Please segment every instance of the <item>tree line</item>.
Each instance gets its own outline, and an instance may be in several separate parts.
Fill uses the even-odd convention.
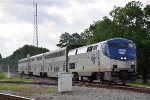
[[[40,48],[30,45],[24,45],[24,46],[20,48],[13,52],[13,54],[5,58],[2,58],[1,53],[0,56],[0,70],[5,71],[7,71],[7,67],[9,64],[10,68],[10,71],[18,71],[18,60],[25,58],[27,58],[27,54],[31,54],[29,55],[32,56],[42,53],[50,51],[49,50],[45,48]]]
[[[91,24],[88,28],[84,30],[84,32],[79,33],[75,33],[71,34],[67,32],[61,34],[59,42],[57,45],[57,46],[61,48],[71,44],[78,44],[85,45],[94,43],[102,41],[107,39],[114,38],[124,38],[132,40],[136,43],[137,57],[137,70],[138,74],[142,75],[144,84],[146,82],[147,82],[148,77],[146,76],[150,75],[150,4],[149,4],[145,6],[140,2],[138,1],[130,1],[132,2],[128,2],[124,7],[116,7],[116,5],[110,13],[111,18],[109,18],[106,16],[104,16],[102,20],[96,21]]]

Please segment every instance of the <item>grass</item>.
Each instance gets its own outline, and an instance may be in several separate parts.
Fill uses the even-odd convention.
[[[0,79],[1,83],[3,81],[16,82],[34,82],[30,79],[24,78],[15,77],[11,77],[13,78],[6,78]]]
[[[22,85],[9,84],[6,85],[2,84],[4,85],[0,85],[0,90],[11,90],[16,91],[20,90],[27,89],[31,88],[31,86],[22,86],[24,85],[20,86]]]
[[[37,87],[36,92],[41,94],[42,93],[48,93],[57,94],[58,92],[58,88],[54,87],[50,87],[48,88],[42,87],[44,88],[38,88]]]
[[[52,88],[48,88],[47,91],[49,93],[58,94],[58,88],[54,87],[50,87]]]
[[[33,82],[31,79],[23,78],[12,76],[10,77],[12,78],[7,78],[6,75],[8,74],[0,72],[0,82],[8,81],[11,82]]]
[[[135,86],[145,87],[150,88],[150,81],[147,83],[143,83],[142,80],[138,79],[138,80],[130,84],[130,85]]]
[[[4,73],[0,72],[0,79],[4,79],[5,77]]]
[[[30,96],[35,94],[42,95],[43,93],[58,94],[58,88],[56,87],[47,87],[41,86],[41,85],[37,87],[37,86],[24,85],[14,84],[0,84],[0,91],[3,90],[13,91],[12,92],[12,94],[17,95],[28,97],[30,97]],[[6,75],[6,73],[0,73],[0,82],[33,82],[32,79],[23,78],[12,76],[10,77],[12,78],[7,78]]]

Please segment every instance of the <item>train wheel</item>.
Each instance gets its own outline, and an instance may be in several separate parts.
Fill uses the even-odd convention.
[[[125,87],[126,83],[125,80],[123,80],[123,84]]]
[[[73,79],[74,81],[78,81],[79,80],[79,76],[78,73],[74,72],[73,75]]]
[[[100,80],[101,78],[101,77],[100,73],[95,73],[96,80]]]
[[[93,76],[90,76],[89,79],[90,82],[93,82]]]
[[[99,82],[103,84],[104,82],[103,73],[95,73],[95,77],[97,81],[98,80],[101,81]]]

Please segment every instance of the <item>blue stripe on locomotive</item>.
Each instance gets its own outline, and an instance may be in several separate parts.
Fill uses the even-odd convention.
[[[120,44],[118,43],[122,44],[120,43],[127,44],[133,44],[133,41],[125,39],[120,38],[116,38],[116,39],[107,40],[104,47],[103,52],[104,55],[112,59],[123,61],[128,61],[137,59],[136,58],[136,52],[135,47],[131,48],[127,47],[120,47],[112,48],[108,45],[114,43]],[[122,56],[122,58],[126,57],[126,59],[121,59]]]

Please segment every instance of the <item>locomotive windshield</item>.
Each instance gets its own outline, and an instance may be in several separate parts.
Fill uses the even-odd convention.
[[[108,44],[110,48],[134,48],[134,44],[130,43],[110,43]]]

